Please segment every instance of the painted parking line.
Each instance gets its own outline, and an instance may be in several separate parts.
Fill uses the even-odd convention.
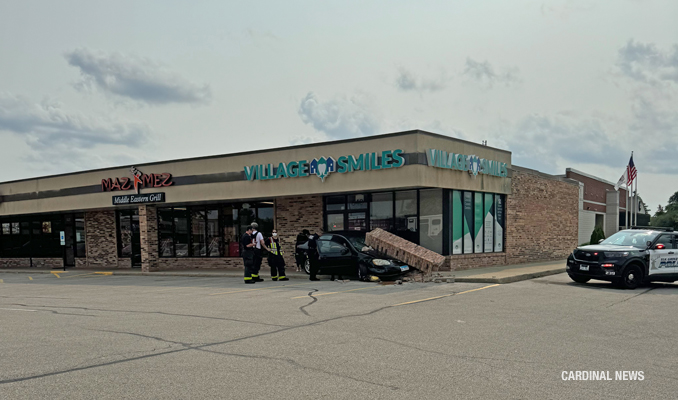
[[[90,273],[85,273],[76,275],[72,275],[62,278],[63,279],[76,278],[74,277],[89,276],[94,275],[94,273],[92,272]]]
[[[0,279],[0,283],[4,283],[4,280],[2,279]]]
[[[317,294],[313,294],[313,297],[323,296],[349,292],[356,291],[360,290],[373,289],[379,288],[379,286],[373,286],[371,287],[365,287],[354,289],[342,291],[330,292]],[[309,295],[305,295],[303,296],[299,296],[291,298],[292,299],[299,299],[304,298],[308,299]]]
[[[457,293],[452,293],[444,295],[434,297],[406,302],[393,305],[395,308],[395,306],[399,306],[413,304],[428,301],[434,300],[447,297],[464,294],[485,289],[493,287],[500,286],[500,284],[493,284],[495,285],[491,285],[483,287],[465,291]]]
[[[58,278],[61,278],[59,274],[68,272],[66,271],[51,271],[49,272]]]
[[[15,311],[20,311],[33,312],[37,312],[37,310],[27,309],[20,309],[4,308],[0,308],[0,310]]]
[[[94,274],[110,276],[113,275],[113,272],[108,271],[106,272],[94,272]]]
[[[27,278],[32,281],[34,279],[30,276]]]
[[[277,289],[287,287],[293,287],[311,285],[316,284],[312,282],[311,283],[297,284],[290,285],[274,286],[262,288],[252,289],[235,290],[235,291],[222,292],[209,294],[211,296],[216,295],[229,294],[247,292],[263,290],[272,289]]]

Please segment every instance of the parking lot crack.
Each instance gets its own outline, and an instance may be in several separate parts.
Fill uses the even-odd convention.
[[[278,327],[286,327],[289,325],[273,324],[269,323],[245,320],[230,318],[200,315],[171,313],[160,311],[121,310],[113,309],[101,309],[84,307],[66,306],[55,306],[33,305],[29,305],[17,303],[13,303],[10,305],[37,308],[73,309],[102,312],[130,313],[147,314],[153,314],[170,316],[183,317],[217,320],[228,321]],[[81,315],[94,316],[96,315],[78,314],[70,314],[54,311],[52,312],[68,315]]]
[[[307,307],[308,307],[318,301],[317,297],[313,296],[313,293],[318,292],[318,289],[311,289],[311,290],[308,294],[308,296],[312,298],[312,301],[303,306],[299,307],[299,310],[307,316],[311,317],[310,316],[310,314],[304,309]]]
[[[629,297],[617,302],[611,304],[606,307],[607,308],[620,304],[637,297],[641,295],[645,294],[655,289],[656,288],[650,288],[642,292]]]
[[[252,355],[237,353],[222,352],[214,350],[201,349],[198,350],[220,355],[264,360],[284,362],[296,368],[303,369],[324,374],[335,377],[344,379],[348,379],[353,381],[391,389],[398,391],[399,387],[391,385],[388,385],[357,378],[351,376],[328,371],[302,364],[290,358],[275,357],[256,355]]]

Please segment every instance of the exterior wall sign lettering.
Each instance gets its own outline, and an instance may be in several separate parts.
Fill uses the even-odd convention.
[[[500,177],[507,177],[508,173],[507,164],[492,160],[483,159],[473,155],[467,155],[451,153],[442,150],[430,149],[426,151],[427,165],[431,167],[467,171],[475,177],[478,173]]]
[[[102,191],[121,191],[130,190],[134,189],[139,194],[141,188],[154,188],[167,187],[173,185],[172,175],[168,173],[154,174],[144,174],[134,167],[131,167],[131,171],[133,176],[131,179],[127,177],[102,179],[101,183]]]
[[[336,161],[333,157],[322,157],[311,160],[292,161],[287,163],[272,164],[248,166],[244,167],[245,175],[248,181],[303,177],[317,175],[323,182],[332,172],[343,173],[397,168],[404,165],[403,150],[398,149],[361,154],[357,157],[353,155],[337,157]]]
[[[113,205],[126,205],[135,204],[158,203],[165,203],[165,193],[152,193],[150,194],[137,194],[127,195],[113,196],[112,201]]]

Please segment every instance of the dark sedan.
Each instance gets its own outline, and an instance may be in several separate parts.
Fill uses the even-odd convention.
[[[372,275],[385,279],[393,279],[410,271],[411,267],[400,261],[396,260],[376,251],[364,243],[364,234],[348,233],[330,233],[321,235],[318,239],[319,267],[319,274],[355,276],[359,274],[359,270],[363,271],[361,277]],[[309,246],[305,243],[297,246],[298,251],[306,253]],[[310,266],[307,258],[304,269],[306,273],[310,273]]]

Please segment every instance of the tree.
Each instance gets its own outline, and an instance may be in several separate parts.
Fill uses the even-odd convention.
[[[678,230],[678,192],[675,192],[669,199],[669,201],[666,207],[659,205],[656,213],[651,219],[650,224],[651,226],[662,227],[669,227]]]
[[[669,205],[673,204],[677,204],[678,206],[678,191],[677,191],[670,197],[668,203]]]
[[[605,235],[603,229],[600,227],[596,227],[593,231],[591,237],[590,244],[593,245],[597,244],[603,239],[605,239]]]

